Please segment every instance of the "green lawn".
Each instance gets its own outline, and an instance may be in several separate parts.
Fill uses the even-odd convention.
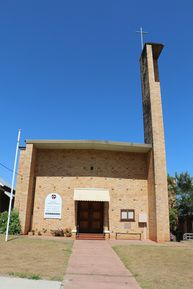
[[[154,244],[156,245],[133,245],[115,246],[114,249],[122,261],[125,265],[133,274],[142,288],[155,289],[193,289],[193,242],[190,242],[184,243],[175,243],[164,245]]]
[[[10,241],[6,242],[4,240],[4,236],[0,235],[0,275],[9,275],[27,278],[39,279],[62,280],[66,269],[69,257],[70,256],[73,242],[70,240],[57,240],[36,239],[32,239],[26,236],[12,237]]]

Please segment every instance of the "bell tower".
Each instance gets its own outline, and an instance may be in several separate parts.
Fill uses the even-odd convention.
[[[169,240],[168,194],[167,183],[166,161],[163,119],[162,106],[158,65],[158,59],[163,48],[163,44],[151,43],[145,43],[140,60],[141,72],[142,94],[144,129],[144,142],[152,145],[152,150],[148,157],[148,183],[149,205],[149,224],[150,238],[156,241],[160,242]]]

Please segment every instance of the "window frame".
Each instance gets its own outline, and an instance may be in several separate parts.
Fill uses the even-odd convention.
[[[120,222],[135,222],[135,210],[133,209],[121,209],[120,212]],[[125,219],[122,218],[122,213],[125,212],[127,213],[127,218]],[[133,218],[131,219],[132,218],[128,218],[129,212],[132,212],[133,214]]]

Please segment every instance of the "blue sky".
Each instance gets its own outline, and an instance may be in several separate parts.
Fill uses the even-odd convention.
[[[13,168],[16,141],[18,128],[22,128],[22,145],[26,139],[82,139],[143,142],[143,127],[140,78],[139,70],[140,42],[139,36],[135,32],[141,26],[149,32],[145,38],[146,42],[159,42],[164,43],[165,47],[159,61],[165,129],[168,173],[172,174],[186,170],[193,174],[193,111],[193,59],[192,55],[193,47],[193,0],[153,1],[104,0],[40,1],[7,1],[0,2],[0,101],[1,112],[0,129],[1,133],[0,150],[0,162],[9,167]],[[0,166],[0,175],[7,180],[11,180],[11,173]]]

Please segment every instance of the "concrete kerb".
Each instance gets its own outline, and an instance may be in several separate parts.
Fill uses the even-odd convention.
[[[40,289],[60,289],[61,287],[61,282],[56,281],[40,280],[32,280],[20,278],[10,277],[0,277],[0,288],[3,289],[27,289],[35,289],[33,288]]]

